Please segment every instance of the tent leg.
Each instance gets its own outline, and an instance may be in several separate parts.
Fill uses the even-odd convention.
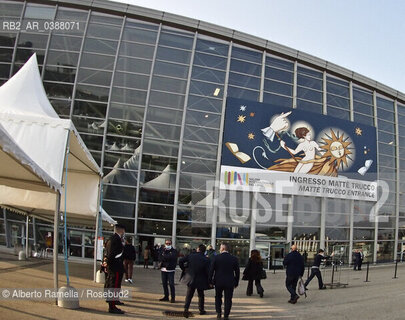
[[[58,240],[59,236],[58,232],[59,222],[59,213],[60,203],[61,197],[59,192],[57,192],[56,201],[56,205],[54,219],[54,227],[53,248],[53,268],[54,282],[54,286],[55,292],[58,292]],[[56,298],[55,304],[57,305],[58,304],[58,300]]]
[[[96,227],[95,234],[94,249],[94,253],[93,272],[93,281],[96,282],[97,263],[97,255],[98,239],[99,233],[98,235],[99,229],[100,212],[99,214],[96,214]]]
[[[25,251],[26,259],[28,259],[29,255],[29,215],[27,215],[26,218],[26,228],[25,237],[26,235],[25,244]]]

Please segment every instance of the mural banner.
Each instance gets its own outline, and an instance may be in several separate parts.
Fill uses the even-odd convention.
[[[227,98],[221,164],[221,188],[225,189],[297,195],[329,197],[371,201],[377,201],[377,148],[376,131],[374,127],[306,111],[233,98]]]

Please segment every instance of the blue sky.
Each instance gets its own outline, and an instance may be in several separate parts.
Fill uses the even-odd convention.
[[[253,0],[215,0],[114,0],[173,13],[205,21],[244,32],[291,47],[339,65],[359,73],[405,93],[405,1],[399,0]]]

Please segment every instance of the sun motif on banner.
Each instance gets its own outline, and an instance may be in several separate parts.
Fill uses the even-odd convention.
[[[244,123],[246,118],[246,116],[240,115],[239,115],[237,119],[237,122]]]
[[[323,157],[328,157],[332,160],[330,161],[335,163],[336,168],[339,168],[340,164],[344,169],[343,163],[346,167],[348,165],[347,160],[350,156],[348,155],[352,154],[348,147],[353,142],[347,141],[348,139],[344,139],[344,134],[342,133],[339,138],[339,132],[337,137],[332,129],[330,138],[327,134],[327,137],[321,137],[324,141],[324,145],[320,146],[321,148],[325,150]]]

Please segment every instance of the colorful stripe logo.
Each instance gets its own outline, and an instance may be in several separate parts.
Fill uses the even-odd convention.
[[[248,173],[239,173],[235,171],[225,171],[224,174],[224,183],[230,185],[248,185]]]

